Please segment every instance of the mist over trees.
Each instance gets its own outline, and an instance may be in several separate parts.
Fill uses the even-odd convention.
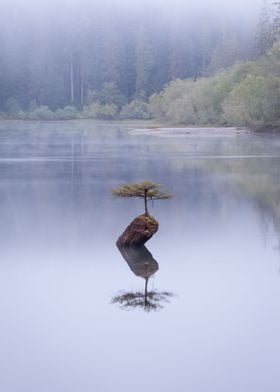
[[[254,61],[238,61],[231,67],[221,66],[215,71],[214,75],[200,78],[195,81],[189,78],[185,80],[178,79],[169,83],[158,93],[152,95],[149,108],[153,117],[172,124],[217,125],[246,126],[257,129],[280,129],[280,34],[279,27],[280,3],[275,3],[270,8],[265,1],[261,10],[255,38]],[[225,45],[223,53],[226,54],[229,47]]]
[[[122,2],[106,0],[102,2],[88,1],[75,2],[19,1],[1,4],[0,65],[0,110],[6,112],[16,112],[20,109],[27,111],[43,106],[55,111],[69,105],[77,109],[87,108],[87,112],[102,110],[107,106],[108,116],[112,113],[119,112],[124,105],[133,100],[146,101],[150,95],[159,91],[167,83],[174,79],[198,78],[213,73],[218,69],[229,66],[239,59],[250,59],[253,55],[256,14],[249,9],[238,12],[233,6],[224,11],[222,4],[213,2],[211,7],[202,1],[201,7],[194,6],[192,2],[168,2],[164,5],[160,2]],[[240,24],[240,18],[246,19],[246,23]]]
[[[238,125],[259,128],[278,128],[280,123],[279,102],[280,75],[279,71],[280,55],[279,33],[280,23],[280,2],[249,0],[245,4],[240,0],[227,4],[219,0],[195,2],[191,0],[177,0],[162,2],[158,0],[147,1],[105,0],[57,1],[28,1],[14,0],[14,3],[2,3],[0,17],[1,26],[0,45],[0,117],[36,120],[57,120],[81,118],[114,119],[155,119],[172,124],[199,125]]]

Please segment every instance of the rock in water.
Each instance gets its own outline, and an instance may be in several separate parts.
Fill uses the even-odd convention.
[[[140,215],[133,220],[128,226],[118,239],[116,244],[119,246],[142,246],[157,232],[159,224],[154,218],[149,215]]]

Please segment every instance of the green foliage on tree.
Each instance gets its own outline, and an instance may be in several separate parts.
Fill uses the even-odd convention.
[[[55,120],[55,115],[53,111],[51,110],[46,106],[42,106],[40,107],[39,107],[30,113],[26,117],[27,119],[34,120],[41,120],[46,121]]]
[[[253,125],[257,128],[268,127],[275,127],[280,126],[280,108],[279,104],[280,100],[280,78],[273,76],[259,76],[249,75],[232,90],[229,96],[225,101],[223,106],[224,116],[228,123],[236,125]]]
[[[254,62],[240,62],[229,68],[222,70],[211,77],[200,78],[195,81],[191,79],[171,81],[160,93],[153,95],[150,99],[150,109],[153,116],[157,119],[166,121],[172,124],[199,125],[216,125],[247,126],[259,129],[273,128],[278,129],[280,125],[280,112],[279,108],[280,96],[280,38],[264,55]]]
[[[267,50],[272,46],[274,39],[274,30],[273,17],[273,13],[266,0],[263,1],[256,33],[256,52],[257,56],[264,55]]]
[[[55,112],[55,119],[58,120],[70,120],[79,118],[80,115],[78,111],[75,107],[69,105],[61,109],[57,109]]]
[[[149,102],[150,104],[150,109],[153,116],[161,120],[170,120],[170,114],[169,107],[170,109],[170,104],[176,100],[181,98],[191,89],[193,85],[193,81],[189,79],[184,81],[180,79],[176,79],[168,84],[162,91],[157,94],[153,94],[150,98]]]
[[[238,17],[237,22],[231,24],[225,17],[221,23],[218,15],[209,15],[209,20],[202,20],[189,8],[175,7],[172,13],[164,11],[164,4],[159,5],[152,18],[147,17],[147,10],[140,5],[131,8],[128,14],[126,8],[112,7],[98,7],[94,4],[76,7],[72,1],[66,13],[56,13],[48,6],[36,14],[36,18],[29,18],[35,11],[22,6],[20,18],[11,17],[14,13],[12,6],[2,7],[0,15],[1,30],[0,43],[0,109],[2,117],[53,120],[59,119],[64,120],[77,118],[124,119],[148,119],[152,116],[173,124],[235,124],[235,118],[242,124],[278,124],[277,111],[273,110],[277,84],[274,78],[280,76],[279,34],[280,24],[280,2],[276,1],[273,5],[263,4],[257,29],[254,63],[250,51],[257,22],[242,27]],[[228,106],[252,91],[251,84],[259,86],[252,102],[264,99],[264,88],[268,89],[266,93],[267,105],[271,104],[271,113],[260,104],[252,105],[263,110],[263,118],[254,108],[252,117],[241,114],[241,105],[237,105],[230,111]],[[254,77],[243,82],[250,74]],[[238,83],[242,84],[238,90]]]
[[[21,112],[21,108],[18,102],[15,98],[11,97],[7,100],[5,107],[6,110],[9,116],[13,118],[17,116]]]
[[[275,9],[274,14],[273,26],[274,30],[274,36],[276,39],[279,38],[280,32],[280,2],[278,1],[276,2],[274,2]]]
[[[149,34],[148,30],[142,25],[139,30],[137,40],[135,52],[136,60],[135,64],[136,72],[136,96],[141,99],[147,98],[151,93],[152,72],[155,65],[155,49],[153,43]]]
[[[157,200],[163,200],[171,198],[172,196],[170,192],[166,190],[162,189],[162,185],[146,180],[137,183],[127,184],[122,185],[119,188],[115,188],[111,190],[113,196],[118,197],[130,198],[135,197],[144,199],[145,211],[145,215],[149,215],[148,210],[148,201]]]
[[[86,107],[85,108],[83,112],[81,117],[91,119],[96,119],[111,120],[116,118],[118,114],[118,107],[114,104],[102,104],[98,102],[94,102]]]
[[[127,100],[125,96],[123,95],[115,82],[104,82],[100,90],[91,90],[88,92],[88,96],[87,101],[89,104],[92,103],[99,103],[103,105],[109,104],[109,105],[113,104],[120,108],[126,104]]]
[[[221,25],[218,14],[202,20],[203,15],[198,15],[189,7],[174,7],[172,12],[159,2],[148,11],[139,0],[132,8],[127,1],[125,7],[117,4],[113,7],[98,7],[97,2],[82,1],[80,6],[71,1],[63,12],[55,12],[48,2],[41,8],[35,4],[32,10],[30,4],[20,8],[20,18],[13,16],[15,11],[11,2],[1,7],[0,18],[1,29],[0,44],[0,111],[7,111],[6,102],[11,96],[15,99],[24,112],[32,112],[38,108],[29,107],[31,100],[39,107],[46,106],[53,112],[58,110],[58,116],[65,117],[60,111],[69,105],[82,112],[85,106],[97,102],[103,105],[116,105],[119,111],[133,100],[147,101],[149,96],[160,91],[166,84],[177,79],[196,79],[207,75],[210,60],[212,73],[222,66],[227,66],[240,59],[241,49],[247,46],[243,44],[251,38],[254,22],[247,31],[235,23],[226,23],[227,37],[221,42]],[[124,110],[133,111],[132,106]],[[240,35],[235,33],[241,29]]]
[[[214,73],[218,70],[226,68],[234,64],[237,59],[241,59],[240,44],[236,33],[230,32],[223,32],[216,44],[214,51],[212,51],[210,62],[208,69],[209,73]]]
[[[233,87],[236,80],[246,76],[244,69],[247,69],[246,64],[239,64],[229,70],[221,72],[213,77],[203,78],[194,81],[191,79],[183,80],[177,80],[171,83],[160,93],[152,96],[150,100],[150,110],[156,118],[177,124],[197,124],[201,125],[212,124],[220,124],[225,122],[221,115],[223,102]]]
[[[142,101],[138,100],[133,100],[128,104],[124,105],[119,115],[120,120],[125,119],[135,119],[146,120],[151,118],[151,115],[148,104]]]

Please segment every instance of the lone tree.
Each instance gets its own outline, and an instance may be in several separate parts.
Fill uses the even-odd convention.
[[[162,200],[171,198],[172,196],[169,191],[163,190],[161,185],[150,181],[145,180],[137,183],[127,184],[122,185],[118,188],[111,189],[112,195],[118,197],[128,197],[126,198],[136,197],[143,198],[145,207],[145,215],[147,216],[149,215],[148,210],[148,201],[155,200]]]

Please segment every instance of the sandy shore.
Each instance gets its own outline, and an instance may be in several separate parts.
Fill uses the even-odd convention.
[[[174,137],[174,136],[178,137],[199,136],[230,136],[228,137],[247,135],[252,133],[252,131],[246,129],[242,129],[233,127],[208,127],[202,128],[204,127],[196,128],[198,127],[192,128],[188,127],[184,128],[175,128],[169,127],[167,128],[164,127],[160,128],[137,128],[130,131],[131,134],[144,135],[150,135],[162,137]]]

